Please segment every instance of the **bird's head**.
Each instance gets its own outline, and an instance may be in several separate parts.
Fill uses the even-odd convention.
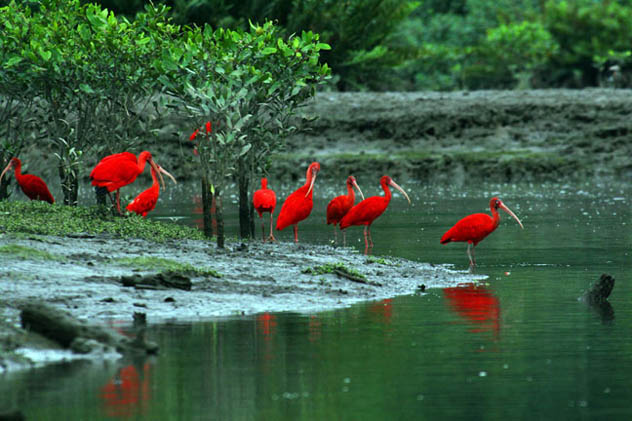
[[[360,195],[362,199],[363,200],[364,200],[364,196],[358,184],[357,183],[356,179],[354,176],[350,175],[347,179],[347,185],[356,189]]]
[[[10,160],[8,165],[5,168],[0,175],[0,181],[1,181],[5,173],[12,169],[21,168],[21,161],[16,157],[15,157]]]
[[[315,182],[316,178],[317,175],[320,170],[320,164],[317,162],[312,162],[308,168],[307,173],[307,180],[310,184],[309,183],[309,188],[305,196],[306,198],[312,192],[313,186]]]
[[[411,200],[407,194],[398,184],[393,181],[391,177],[387,176],[383,176],[382,178],[382,182],[396,189],[402,193],[409,203],[410,204],[411,204]]]
[[[490,200],[490,208],[494,209],[496,210],[501,209],[507,213],[515,219],[523,230],[524,228],[519,218],[502,202],[502,201],[496,197],[495,197]]]

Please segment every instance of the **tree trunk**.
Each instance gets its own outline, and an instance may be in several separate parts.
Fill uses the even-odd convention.
[[[213,238],[213,233],[211,217],[212,201],[212,195],[210,191],[210,184],[206,176],[202,176],[201,182],[202,194],[202,206],[203,228],[204,235],[209,238]]]
[[[107,196],[108,192],[106,187],[103,187],[95,186],[95,190],[96,202],[98,206],[108,207],[107,206]]]
[[[8,199],[9,196],[8,191],[9,183],[8,176],[7,178],[3,178],[0,182],[0,201],[3,200]]]
[[[218,248],[224,248],[225,239],[224,236],[224,227],[223,212],[223,208],[221,200],[221,193],[218,187],[214,190],[214,195],[216,207],[216,213],[217,235],[217,244]]]
[[[251,213],[251,204],[249,198],[249,174],[246,163],[242,160],[239,161],[239,175],[238,179],[239,191],[239,212],[240,236],[242,239],[254,237],[254,223],[253,216]]]

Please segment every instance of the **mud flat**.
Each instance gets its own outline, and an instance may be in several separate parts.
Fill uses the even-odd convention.
[[[229,243],[225,250],[217,249],[213,242],[182,240],[159,243],[143,240],[125,240],[103,236],[76,238],[4,234],[0,236],[3,263],[0,269],[0,303],[3,309],[0,342],[6,354],[30,345],[31,341],[20,328],[20,308],[26,303],[39,300],[69,313],[77,319],[94,322],[119,321],[132,323],[133,313],[144,313],[148,323],[192,321],[221,317],[247,315],[269,311],[315,312],[344,307],[362,301],[379,299],[418,292],[422,289],[449,286],[484,278],[444,267],[393,258],[375,258],[363,256],[352,249],[313,245],[297,245],[290,243]],[[159,285],[123,286],[123,280],[133,277],[141,279],[157,272],[190,279],[190,290]],[[22,352],[21,356],[27,358],[33,353]]]

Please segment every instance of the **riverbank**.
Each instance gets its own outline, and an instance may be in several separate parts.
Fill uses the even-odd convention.
[[[56,361],[50,353],[33,352],[33,348],[50,350],[52,345],[48,341],[42,349],[42,338],[35,340],[20,328],[20,308],[24,303],[40,300],[67,312],[79,320],[131,324],[134,313],[144,313],[148,323],[179,322],[271,312],[288,311],[310,313],[345,307],[361,301],[374,300],[423,291],[427,288],[439,288],[483,278],[443,267],[392,258],[386,259],[360,255],[354,249],[287,243],[229,243],[225,249],[217,249],[213,242],[198,240],[168,240],[159,243],[140,239],[122,239],[108,234],[65,237],[16,234],[2,234],[0,238],[0,250],[4,264],[0,270],[0,304],[4,310],[0,330],[0,370]],[[191,281],[191,290],[145,285],[130,287],[122,285],[125,279],[165,272]],[[117,354],[100,352],[83,358],[100,358]],[[70,358],[66,351],[55,354],[62,359]]]

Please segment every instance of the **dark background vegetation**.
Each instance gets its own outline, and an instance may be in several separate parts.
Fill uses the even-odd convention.
[[[179,24],[201,25],[207,22],[214,27],[246,28],[249,20],[260,22],[270,18],[293,34],[309,29],[321,35],[321,41],[331,44],[332,50],[321,53],[321,60],[329,64],[333,71],[332,88],[345,91],[358,90],[391,91],[538,88],[577,88],[601,86],[629,87],[632,82],[630,75],[632,68],[632,0],[422,0],[418,1],[390,0],[351,0],[342,2],[337,0],[163,0],[170,7],[173,20]],[[103,0],[98,2],[104,7],[131,18],[148,2],[143,0]]]

